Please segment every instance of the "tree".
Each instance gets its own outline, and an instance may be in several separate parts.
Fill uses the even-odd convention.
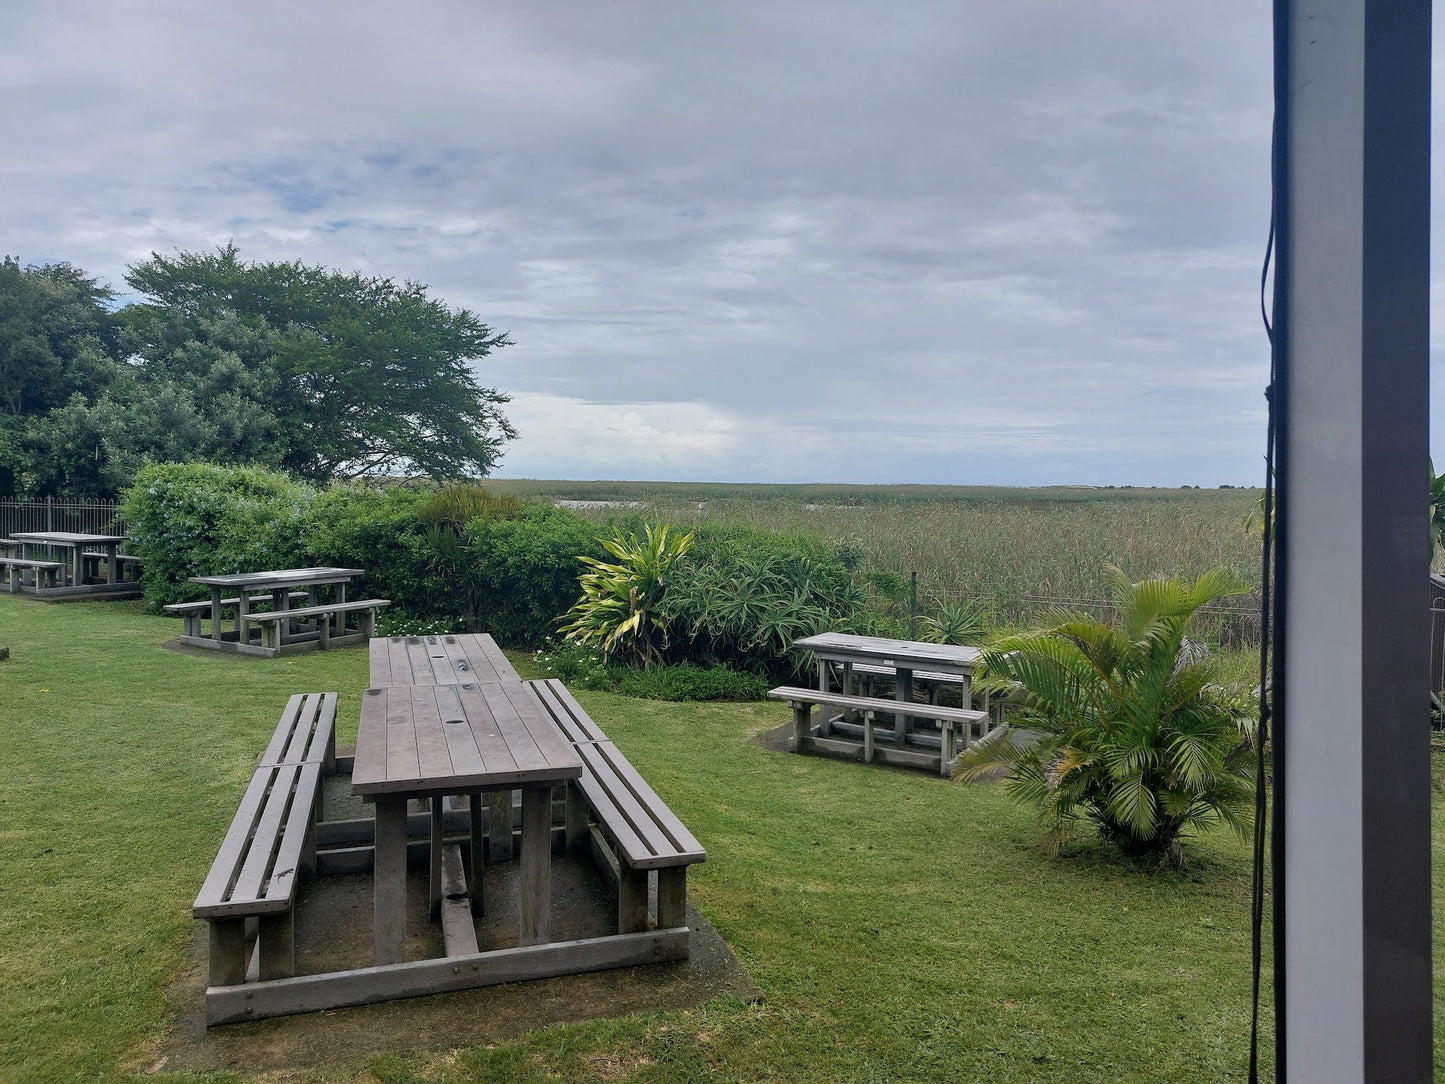
[[[1244,593],[1247,588],[1225,569],[1206,572],[1191,586],[1174,577],[1133,583],[1113,569],[1116,617],[1112,625],[1072,611],[1050,611],[1042,627],[1000,638],[983,651],[980,687],[1007,692],[1012,732],[972,747],[959,758],[958,777],[971,779],[1000,768],[1008,769],[1013,796],[1038,808],[1053,852],[1071,837],[1079,821],[1093,822],[1102,838],[1131,853],[1179,857],[1184,838],[1220,821],[1246,832],[1252,791],[1249,781],[1253,727],[1249,697],[1218,685],[1208,651],[1186,635],[1193,614],[1213,599]]]
[[[131,268],[126,282],[147,300],[123,309],[123,347],[153,378],[186,379],[219,356],[233,357],[253,383],[261,405],[276,418],[280,467],[316,482],[383,473],[455,478],[488,474],[514,431],[501,409],[509,397],[479,382],[472,366],[509,341],[466,309],[453,309],[430,296],[422,284],[332,271],[298,262],[247,263],[231,244],[210,253],[155,254]]]

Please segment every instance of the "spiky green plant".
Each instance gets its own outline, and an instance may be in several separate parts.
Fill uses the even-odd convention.
[[[924,618],[921,634],[926,641],[942,644],[963,645],[976,645],[986,638],[993,620],[987,608],[965,600],[955,602],[943,599],[934,613]]]
[[[578,559],[589,569],[578,578],[583,595],[561,620],[562,635],[584,645],[601,649],[605,661],[620,661],[647,667],[664,660],[669,641],[668,622],[661,608],[672,566],[690,550],[694,535],[670,536],[669,527],[647,525],[643,538],[620,535],[600,542],[616,560],[614,564],[583,555]]]
[[[1247,587],[1225,568],[1204,573],[1191,585],[1176,577],[1131,583],[1119,569],[1110,569],[1117,615],[1111,624],[1072,611],[1047,611],[1043,627],[999,638],[984,650],[979,686],[1008,693],[1011,727],[993,739],[973,746],[960,758],[956,776],[967,780],[1005,768],[1013,795],[1038,809],[1052,854],[1071,838],[1081,820],[1094,824],[1102,837],[1129,853],[1158,855],[1179,861],[1183,841],[1200,830],[1222,822],[1244,833],[1249,830],[1251,745],[1254,723],[1247,694],[1220,686],[1208,652],[1186,634],[1195,612],[1213,600],[1244,593]]]

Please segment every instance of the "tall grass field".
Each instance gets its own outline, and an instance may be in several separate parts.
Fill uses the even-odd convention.
[[[1250,518],[1257,515],[1258,490],[1045,488],[1023,489],[997,487],[792,485],[648,482],[495,480],[488,485],[520,497],[558,501],[599,522],[632,516],[684,526],[705,522],[740,523],[769,528],[805,530],[830,540],[856,556],[879,590],[902,598],[916,572],[921,609],[941,598],[974,600],[991,608],[1004,621],[1026,621],[1042,606],[1067,605],[1093,612],[1107,607],[1109,566],[1117,566],[1135,580],[1159,574],[1192,577],[1213,566],[1229,566],[1250,586],[1258,586],[1260,537]],[[1210,627],[1227,646],[1244,646],[1254,640],[1258,599],[1247,595],[1224,607]]]

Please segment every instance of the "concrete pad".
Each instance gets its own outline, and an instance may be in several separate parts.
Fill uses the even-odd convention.
[[[691,1007],[727,994],[754,1002],[762,997],[718,933],[689,905],[690,958],[685,961],[571,976],[206,1029],[204,1019],[206,935],[200,922],[193,940],[194,965],[167,992],[178,1009],[175,1025],[156,1051],[167,1069],[262,1071],[310,1068],[349,1062],[379,1053],[446,1049],[505,1039],[538,1027],[655,1010]],[[298,975],[365,966],[371,963],[372,883],[370,874],[323,877],[302,887],[295,928]],[[616,932],[615,901],[589,859],[560,855],[553,858],[552,939],[561,940],[611,934]],[[479,947],[484,951],[518,944],[518,863],[508,862],[488,867],[484,881],[486,912],[476,920]],[[428,921],[428,884],[424,871],[413,870],[408,879],[407,959],[444,956],[440,924]]]

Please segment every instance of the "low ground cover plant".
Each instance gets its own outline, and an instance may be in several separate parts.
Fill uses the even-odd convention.
[[[1113,569],[1116,620],[1106,623],[1072,611],[1052,611],[1040,627],[1001,637],[986,647],[977,687],[1007,694],[1013,735],[974,745],[960,757],[957,776],[969,780],[1005,768],[1010,793],[1039,812],[1050,851],[1056,853],[1084,822],[1095,827],[1102,838],[1128,853],[1180,861],[1182,844],[1203,829],[1222,823],[1247,833],[1250,819],[1253,720],[1248,692],[1220,684],[1210,653],[1187,633],[1197,611],[1212,600],[1244,592],[1245,586],[1224,569],[1208,571],[1191,584],[1174,577],[1131,582],[1121,571]]]

